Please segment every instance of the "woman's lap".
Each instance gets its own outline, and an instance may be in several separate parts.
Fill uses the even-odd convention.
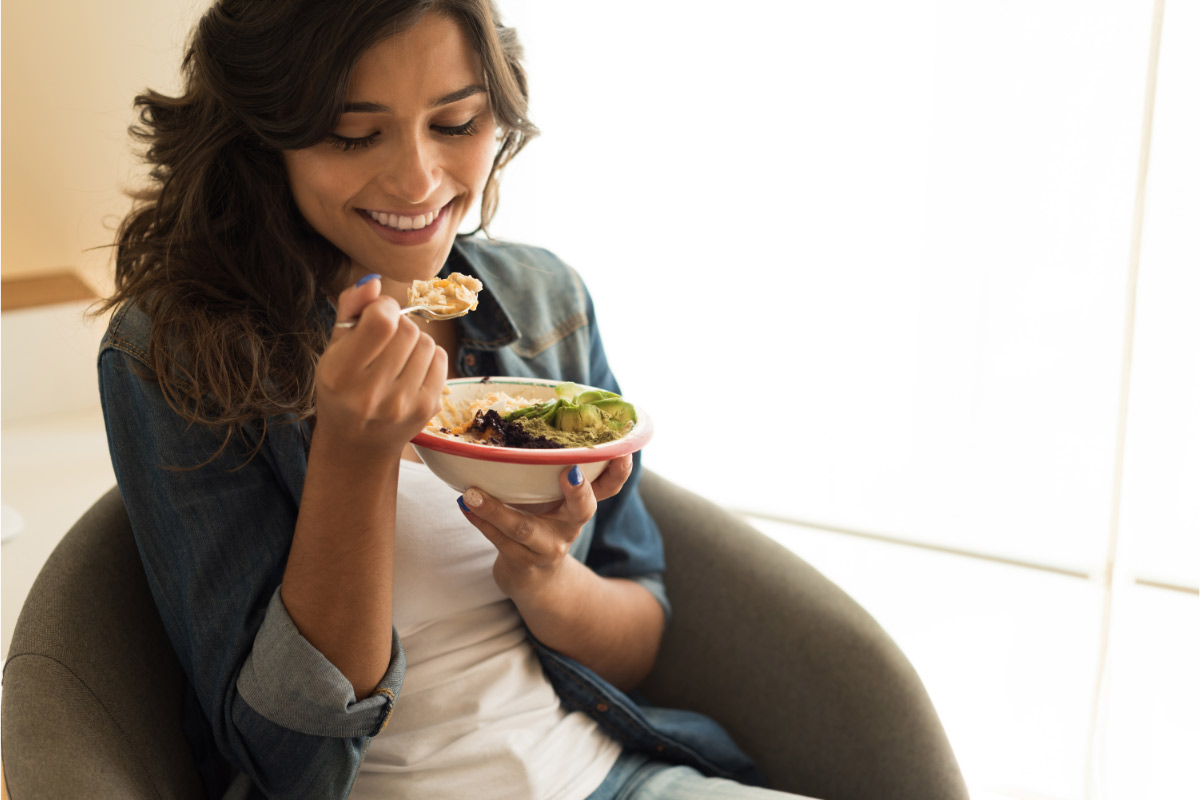
[[[626,753],[620,757],[602,784],[589,796],[588,800],[796,800],[802,796],[755,787],[746,786],[726,779],[707,778],[693,768],[652,761],[644,756]]]

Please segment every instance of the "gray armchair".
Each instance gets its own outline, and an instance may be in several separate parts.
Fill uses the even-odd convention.
[[[642,493],[665,538],[669,568],[666,585],[676,611],[658,663],[642,690],[659,705],[693,708],[717,718],[761,765],[773,787],[829,800],[958,800],[968,795],[947,738],[917,674],[897,647],[867,613],[810,566],[733,515],[649,472],[644,478]],[[4,779],[13,800],[86,797],[98,799],[201,798],[199,780],[178,722],[185,682],[152,603],[120,496],[115,489],[103,496],[69,531],[43,568],[20,614],[4,670],[2,722]]]

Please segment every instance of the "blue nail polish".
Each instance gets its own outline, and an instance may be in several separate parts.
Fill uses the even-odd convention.
[[[381,279],[381,275],[372,273],[362,278],[356,283],[355,288],[358,288],[372,280]]]
[[[469,508],[466,504],[463,497],[459,496],[457,500],[458,504],[463,512],[470,514],[471,512]]]
[[[583,475],[578,465],[572,467],[572,468],[568,474],[568,481],[573,486],[579,486],[583,481]]]

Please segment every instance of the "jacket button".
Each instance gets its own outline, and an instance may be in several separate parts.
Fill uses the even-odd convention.
[[[470,367],[474,367],[476,363],[476,355],[468,353],[464,358],[463,362],[465,366]]]
[[[596,711],[601,712],[601,713],[606,712],[609,708],[608,704],[603,702],[599,702],[595,707]]]
[[[657,745],[656,744],[655,750],[660,753],[665,751],[665,746],[661,744]]]

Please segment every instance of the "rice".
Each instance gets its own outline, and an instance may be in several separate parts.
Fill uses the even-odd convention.
[[[545,401],[510,395],[505,392],[490,392],[484,396],[469,401],[451,402],[447,396],[442,398],[442,409],[426,426],[434,433],[447,431],[452,434],[461,435],[470,426],[478,412],[485,413],[489,410],[494,410],[502,417],[521,408]]]

